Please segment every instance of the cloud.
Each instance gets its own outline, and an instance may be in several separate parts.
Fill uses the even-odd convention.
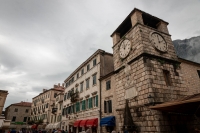
[[[73,1],[71,0],[65,1],[43,0],[45,1],[35,0],[17,0],[13,1],[9,0],[2,0],[0,6],[0,76],[0,89],[8,90],[9,94],[6,102],[5,107],[17,100],[21,101],[26,100],[31,101],[31,98],[39,94],[43,88],[50,88],[56,83],[61,83],[83,62],[99,48],[112,53],[112,39],[110,35],[121,23],[131,11],[135,7],[136,7],[169,22],[170,23],[168,27],[173,39],[182,39],[194,35],[194,31],[200,31],[197,25],[199,24],[199,19],[196,19],[200,10],[198,6],[200,2],[196,0],[192,2],[184,0],[185,1],[160,1],[156,0],[152,1],[128,0],[124,1],[118,0],[108,0],[95,1],[91,0],[79,1]]]

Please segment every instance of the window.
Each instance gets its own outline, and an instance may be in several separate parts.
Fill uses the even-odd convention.
[[[28,113],[29,109],[26,109],[25,112]]]
[[[93,85],[97,84],[96,83],[96,75],[98,74],[94,74],[93,77]]]
[[[77,73],[77,80],[79,77],[79,73]]]
[[[67,88],[68,87],[68,83],[69,82],[65,83],[65,87]]]
[[[80,110],[80,106],[78,101],[76,104],[76,112],[79,112]]]
[[[27,117],[24,117],[23,122],[26,122],[27,121]]]
[[[89,99],[86,99],[86,109],[90,108],[89,107]]]
[[[109,90],[111,87],[111,81],[109,79],[106,83],[106,90]]]
[[[14,111],[17,112],[18,112],[18,109],[16,107]]]
[[[15,121],[16,120],[16,116],[13,116],[12,121]]]
[[[48,108],[48,102],[46,105],[46,108]]]
[[[87,101],[83,100],[82,103],[82,110],[85,110],[86,109],[86,105],[85,102]]]
[[[90,100],[87,102],[89,102],[88,105],[89,109],[92,108],[93,108],[93,104],[92,97],[88,99]]]
[[[84,82],[80,83],[80,92],[83,92],[83,83]]]
[[[91,70],[90,69],[90,64],[88,64],[87,67],[87,71]]]
[[[66,100],[67,94],[66,92],[64,96],[64,102]]]
[[[78,87],[76,88],[76,92],[79,92]]]
[[[171,86],[172,84],[171,85],[170,72],[167,70],[163,70],[163,73],[165,81],[167,86]]]
[[[200,70],[197,70],[197,72],[200,79]]]
[[[84,73],[84,67],[81,71],[81,75],[85,74]]]
[[[89,87],[89,77],[86,81],[86,89],[90,88]]]
[[[97,65],[96,64],[96,59],[94,59],[93,62],[93,66]]]
[[[82,110],[82,102],[83,101],[79,102],[79,108],[81,112]]]
[[[94,107],[98,107],[98,95],[92,98],[92,106]]]
[[[73,84],[74,80],[74,77],[72,77],[71,81]]]
[[[112,113],[112,101],[110,100],[106,101],[104,101],[104,113]]]

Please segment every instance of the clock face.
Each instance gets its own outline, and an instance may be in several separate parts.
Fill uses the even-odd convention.
[[[150,33],[150,38],[151,42],[154,46],[155,48],[163,52],[166,52],[168,49],[167,43],[166,42],[164,38],[164,37],[159,34],[155,32],[151,34]]]
[[[127,56],[129,53],[131,49],[131,43],[128,39],[124,39],[126,40],[123,40],[120,46],[120,48],[119,53],[121,58],[123,58],[127,57]]]

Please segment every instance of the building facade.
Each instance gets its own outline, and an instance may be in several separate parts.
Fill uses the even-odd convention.
[[[54,103],[55,103],[57,95],[60,93],[62,93],[64,91],[64,87],[59,84],[58,85],[54,85],[54,87],[50,89],[43,89],[43,92],[41,93],[37,96],[33,98],[32,97],[31,114],[31,120],[34,121],[38,121],[42,120],[43,124],[42,124],[38,127],[34,126],[33,128],[42,129],[44,129],[46,126],[50,128],[51,127],[47,125],[52,123],[50,122],[53,121],[51,117],[53,114],[52,115],[52,110],[53,106],[50,106]]]
[[[50,105],[52,109],[51,112],[50,121],[51,119],[50,124],[47,125],[46,129],[51,129],[49,130],[55,129],[59,129],[57,128],[61,129],[61,125],[62,123],[61,121],[62,117],[63,101],[63,96],[64,94],[65,93],[61,92],[57,94],[56,97],[55,101],[51,104],[53,105]]]
[[[2,113],[4,106],[8,93],[8,91],[4,90],[0,90],[0,115],[1,113],[0,120],[0,131],[2,131],[3,132],[6,128],[7,130],[10,125],[10,120],[5,119],[5,116],[2,116]]]
[[[27,127],[28,126],[27,123],[30,119],[31,105],[33,103],[29,102],[25,102],[21,101],[23,102],[11,104],[10,106],[6,107],[5,111],[5,115],[6,119],[11,120],[11,123],[9,128],[11,129],[13,128],[19,131],[20,129],[25,130]]]
[[[100,120],[100,105],[101,107],[100,98],[100,90],[101,86],[99,81],[100,77],[104,76],[109,73],[113,71],[113,61],[112,54],[106,52],[102,50],[98,50],[92,55],[83,63],[64,81],[66,86],[65,87],[65,91],[63,105],[64,106],[63,110],[62,125],[62,129],[75,132],[80,132],[89,128],[94,132],[99,132],[100,130],[99,125],[98,127]]]
[[[110,132],[117,129],[117,125],[118,121],[117,122],[115,116],[117,116],[117,110],[116,112],[117,104],[116,94],[115,87],[115,82],[114,71],[112,71],[112,72],[100,78],[101,88],[100,92],[101,108],[100,123],[99,125],[101,128],[100,132],[103,133]]]
[[[186,84],[186,88],[188,92],[190,95],[200,93],[200,64],[195,62],[190,61],[180,58],[179,59],[180,63],[181,61],[180,67],[183,75],[184,81],[185,86]]]

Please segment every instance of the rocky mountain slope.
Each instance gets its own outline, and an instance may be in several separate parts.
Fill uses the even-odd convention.
[[[200,36],[196,36],[198,37],[193,37],[189,39],[179,40],[174,40],[173,43],[175,47],[176,52],[179,57],[189,60],[199,63],[200,63]]]

